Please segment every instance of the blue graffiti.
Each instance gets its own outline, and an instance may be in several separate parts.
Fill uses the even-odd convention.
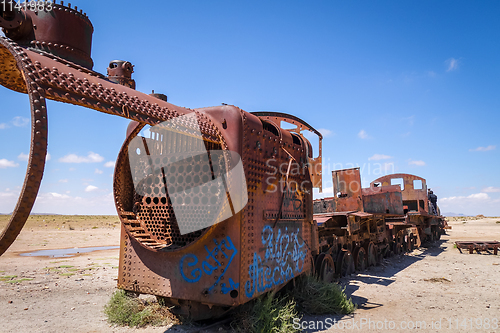
[[[295,232],[288,233],[288,229],[286,226],[283,234],[281,229],[278,230],[275,238],[273,228],[269,226],[265,226],[262,232],[262,243],[265,247],[264,263],[261,256],[254,252],[253,261],[249,266],[249,274],[250,278],[245,284],[245,292],[247,297],[252,297],[256,291],[260,293],[275,286],[279,285],[295,277],[297,273],[302,272],[307,251],[304,247],[305,243],[299,241],[300,228]]]
[[[215,246],[211,251],[206,245],[204,247],[207,255],[201,264],[201,268],[197,266],[199,261],[195,254],[187,254],[182,257],[180,261],[180,273],[184,280],[190,283],[194,283],[199,281],[203,274],[212,275],[215,270],[225,266],[221,274],[217,277],[216,282],[208,289],[209,293],[221,281],[232,262],[238,252],[236,247],[233,244],[229,236],[219,242],[215,239],[213,239]],[[234,289],[239,289],[239,283],[235,283],[231,278],[228,281],[229,286],[224,283],[221,284],[221,292],[225,294]],[[218,259],[218,254],[220,254],[220,259],[226,258],[228,261],[226,265]],[[188,274],[184,273],[187,268]]]

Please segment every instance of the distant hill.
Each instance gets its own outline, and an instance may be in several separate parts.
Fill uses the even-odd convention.
[[[449,212],[447,213],[442,213],[443,216],[455,217],[460,216],[465,216],[464,214],[460,214]]]

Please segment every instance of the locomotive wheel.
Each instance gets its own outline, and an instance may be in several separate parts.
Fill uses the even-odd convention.
[[[377,264],[377,252],[375,246],[373,242],[371,242],[366,246],[367,258],[367,267],[374,266]]]
[[[412,233],[409,237],[409,241],[407,246],[408,248],[408,252],[413,252],[413,251],[415,248],[415,238],[413,234]]]
[[[396,242],[394,245],[394,254],[396,255],[400,255],[402,252],[402,244],[400,242]]]
[[[317,276],[321,278],[321,267],[323,260],[324,256],[325,258],[325,253],[323,252],[316,257],[315,264],[315,273]]]
[[[377,261],[377,265],[380,265],[382,262],[384,257],[383,252],[384,251],[377,251],[376,255]],[[377,249],[380,250],[380,248]]]
[[[394,242],[390,242],[387,248],[385,253],[386,258],[390,258],[390,257],[394,256]]]
[[[435,229],[432,229],[431,232],[431,242],[435,242],[437,239]]]
[[[354,266],[353,257],[350,251],[348,250],[342,250],[339,254],[337,262],[337,272],[339,273],[340,277],[344,277],[347,275],[351,274],[353,271]]]
[[[365,270],[367,265],[367,261],[366,250],[362,247],[357,247],[354,251],[354,262],[356,271],[363,271]]]
[[[324,255],[321,263],[320,272],[319,276],[321,280],[325,282],[330,283],[332,282],[335,275],[335,264],[331,255],[327,254],[325,255]]]
[[[434,232],[435,232],[435,241],[439,241],[441,237],[441,234],[439,230],[438,229],[437,227]]]

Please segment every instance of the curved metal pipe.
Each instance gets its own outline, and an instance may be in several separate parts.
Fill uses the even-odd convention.
[[[18,201],[7,226],[0,236],[0,256],[4,253],[16,239],[28,218],[37,196],[43,175],[47,150],[47,137],[48,133],[47,122],[47,115],[44,91],[39,87],[37,83],[29,79],[23,60],[27,58],[23,48],[16,47],[14,43],[2,38],[0,41],[0,46],[9,51],[16,63],[17,69],[25,80],[25,85],[26,91],[29,96],[31,111],[31,144],[28,165],[24,182]],[[19,90],[23,88],[19,86],[15,90]]]

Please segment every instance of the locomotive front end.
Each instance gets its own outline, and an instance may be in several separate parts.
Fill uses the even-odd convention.
[[[312,171],[320,167],[320,158],[312,159],[311,144],[300,132],[310,127],[297,118],[283,114],[265,113],[250,114],[232,105],[194,110],[192,114],[181,116],[154,126],[147,126],[134,122],[129,127],[128,136],[119,154],[115,171],[114,188],[117,210],[122,221],[122,231],[118,287],[126,290],[157,295],[183,315],[198,319],[216,316],[231,308],[269,291],[280,288],[293,278],[311,269],[311,259],[316,245],[313,241],[316,229],[312,219],[312,197],[313,179],[317,181],[322,177]],[[278,125],[283,118],[298,124],[296,131],[284,130]]]

